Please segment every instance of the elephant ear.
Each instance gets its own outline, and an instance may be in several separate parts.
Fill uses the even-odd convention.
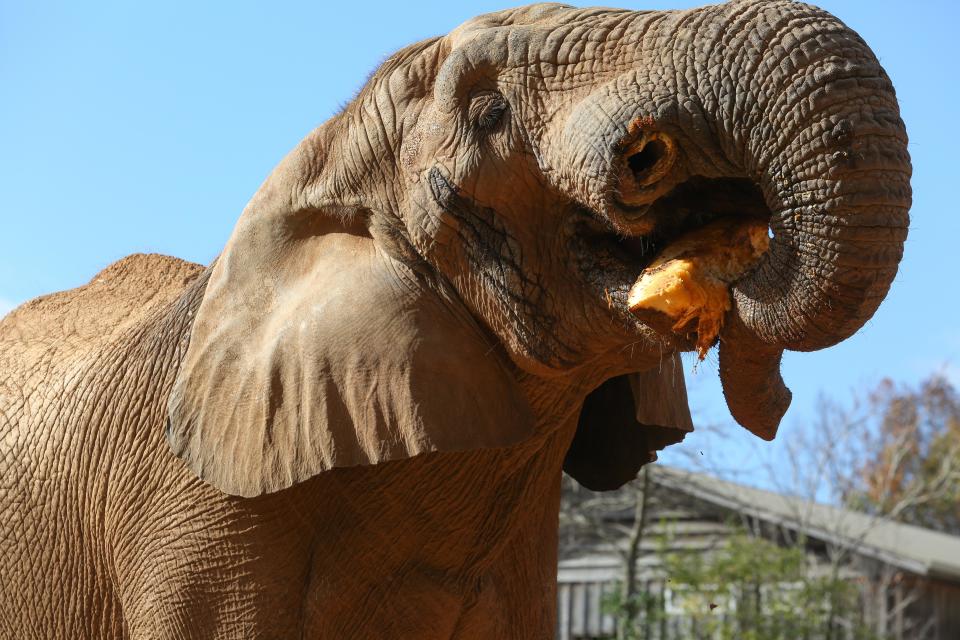
[[[360,213],[352,220],[344,210],[304,205],[293,200],[310,189],[299,187],[303,166],[314,164],[315,154],[301,144],[272,175],[247,207],[212,273],[193,325],[190,341],[168,402],[168,445],[199,477],[229,494],[248,496],[277,491],[334,468],[376,464],[436,451],[448,452],[512,445],[532,433],[532,414],[503,359],[462,306],[437,294],[415,271],[385,253]]]
[[[587,396],[580,415],[576,432],[564,462],[564,470],[582,485],[594,491],[614,490],[635,478],[640,468],[655,459],[655,452],[680,441],[693,429],[679,354],[674,354],[652,370],[616,377],[606,381]]]

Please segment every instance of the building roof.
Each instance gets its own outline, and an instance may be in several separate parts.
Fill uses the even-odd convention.
[[[742,485],[706,475],[655,464],[651,471],[651,480],[660,485],[717,506],[802,533],[809,537],[852,549],[859,555],[870,557],[921,576],[960,581],[960,537],[937,532],[854,511]]]

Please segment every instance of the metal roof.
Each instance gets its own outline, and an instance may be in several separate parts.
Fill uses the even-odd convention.
[[[809,537],[853,549],[858,554],[876,559],[918,575],[955,581],[960,580],[960,536],[954,536],[854,511],[742,485],[700,473],[694,473],[657,464],[652,467],[651,480],[662,486],[687,494],[700,500],[802,533]]]

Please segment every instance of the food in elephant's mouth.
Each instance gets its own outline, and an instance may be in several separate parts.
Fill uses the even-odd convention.
[[[670,243],[641,274],[629,292],[628,305],[631,313],[655,328],[668,330],[685,335],[695,330],[697,334],[696,347],[700,360],[704,359],[708,350],[719,334],[725,312],[730,309],[730,286],[756,265],[769,246],[767,222],[756,218],[724,217],[687,233]]]

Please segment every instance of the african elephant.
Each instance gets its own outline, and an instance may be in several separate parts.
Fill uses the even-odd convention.
[[[820,349],[849,337],[875,312],[895,274],[907,232],[911,171],[904,128],[890,81],[866,43],[834,17],[808,5],[774,0],[716,5],[683,12],[644,12],[538,5],[476,17],[445,36],[414,44],[389,57],[344,110],[307,136],[276,168],[248,203],[221,255],[208,268],[157,255],[134,255],[110,266],[84,287],[35,299],[12,312],[0,325],[0,483],[0,635],[6,638],[550,638],[554,629],[557,525],[561,468],[595,489],[615,487],[691,428],[677,353],[691,349],[693,337],[653,329],[627,313],[626,293],[645,265],[677,235],[721,216],[760,215],[769,219],[772,245],[755,269],[737,283],[719,340],[720,374],[730,410],[739,423],[770,439],[790,399],[778,371],[782,351]]]

